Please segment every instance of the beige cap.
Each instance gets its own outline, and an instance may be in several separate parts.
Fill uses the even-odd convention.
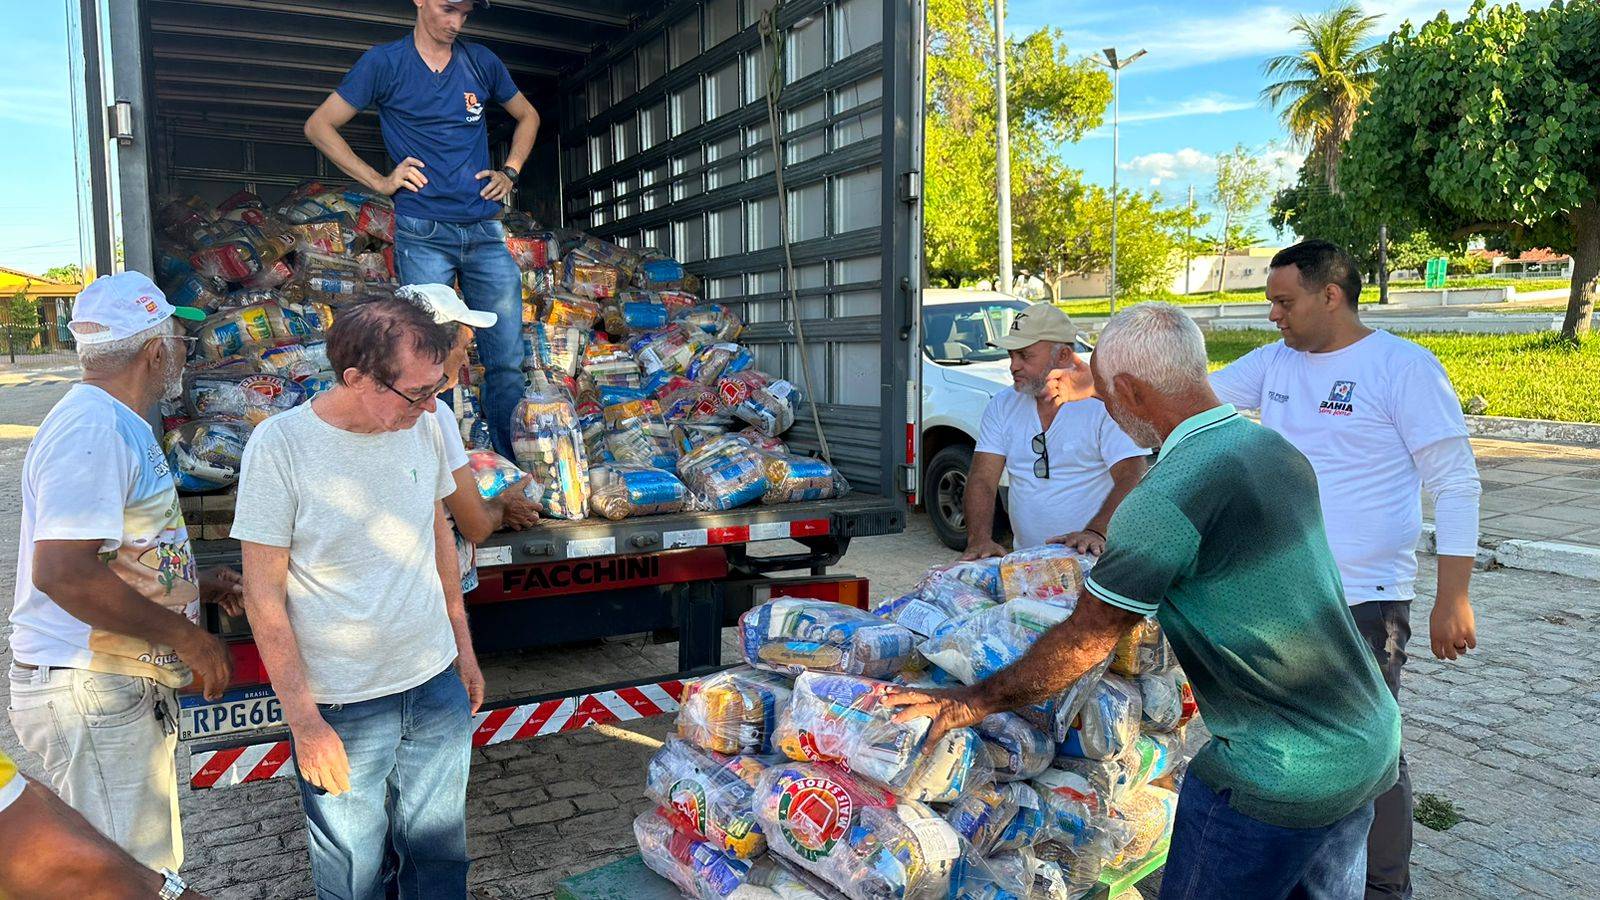
[[[1040,341],[1056,342],[1071,345],[1077,339],[1077,330],[1069,317],[1061,310],[1050,302],[1040,302],[1032,305],[1017,314],[1012,322],[1009,334],[990,342],[991,346],[1007,350],[1020,350]]]

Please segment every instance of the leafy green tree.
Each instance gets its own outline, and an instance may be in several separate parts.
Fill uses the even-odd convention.
[[[1600,265],[1600,107],[1600,3],[1556,1],[1544,9],[1524,10],[1514,4],[1489,7],[1479,0],[1459,22],[1442,13],[1417,29],[1406,23],[1383,45],[1383,75],[1347,146],[1341,183],[1369,218],[1391,209],[1409,214],[1449,241],[1475,234],[1499,234],[1510,247],[1548,246],[1572,253],[1575,271],[1562,335],[1570,340],[1589,330]]]
[[[998,240],[995,137],[997,114],[994,92],[995,59],[992,0],[930,0],[928,7],[927,99],[925,125],[924,207],[925,259],[931,279],[952,286],[996,271]],[[1026,194],[1066,187],[1053,149],[1061,142],[1078,140],[1085,132],[1099,125],[1111,96],[1108,76],[1086,60],[1072,60],[1060,29],[1041,29],[1017,40],[1007,38],[1008,101],[1014,228],[1026,230],[1022,208],[1045,201],[1046,194],[1030,197]]]
[[[1234,226],[1267,199],[1270,186],[1270,178],[1266,165],[1239,143],[1232,151],[1218,155],[1216,179],[1210,198],[1222,216],[1221,229],[1218,233],[1218,251],[1222,258],[1222,270],[1219,279],[1218,292],[1225,292],[1226,264],[1229,251],[1240,246],[1233,242],[1240,237]]]
[[[83,279],[82,269],[75,263],[50,268],[44,273],[44,277],[60,282],[71,283],[81,283]]]
[[[1279,111],[1290,134],[1315,156],[1327,187],[1337,191],[1337,171],[1343,148],[1353,129],[1360,109],[1370,96],[1376,81],[1379,48],[1370,44],[1379,16],[1364,16],[1357,4],[1343,1],[1317,16],[1297,15],[1289,32],[1298,35],[1303,46],[1297,52],[1271,58],[1263,64],[1263,74],[1275,81],[1261,90],[1261,98]]]
[[[1428,262],[1433,259],[1449,255],[1445,249],[1436,243],[1431,235],[1424,231],[1415,231],[1399,240],[1391,242],[1388,251],[1388,265],[1392,269],[1424,271]]]
[[[1066,278],[1110,271],[1111,191],[1098,185],[1081,186],[1074,180],[1046,197],[1050,206],[1025,204],[1028,213],[1017,243],[1021,264],[1041,275],[1054,299],[1059,299],[1060,283]],[[1147,296],[1167,291],[1172,277],[1181,267],[1185,231],[1191,223],[1202,225],[1206,218],[1184,207],[1164,208],[1160,194],[1123,190],[1118,195],[1118,281],[1120,293],[1130,296]]]

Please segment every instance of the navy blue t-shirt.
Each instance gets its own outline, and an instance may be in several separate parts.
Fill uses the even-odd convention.
[[[485,117],[485,102],[508,103],[519,91],[501,60],[486,47],[458,40],[444,72],[434,73],[418,53],[411,34],[399,40],[373,47],[363,54],[336,90],[344,100],[359,110],[376,104],[386,151],[396,164],[408,156],[421,160],[428,183],[417,193],[403,187],[394,196],[397,213],[420,218],[455,223],[469,223],[495,217],[502,205],[479,196],[488,179],[476,180],[475,174],[490,168]]]

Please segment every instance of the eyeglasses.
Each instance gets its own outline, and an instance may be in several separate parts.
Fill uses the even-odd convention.
[[[1036,478],[1049,479],[1049,457],[1045,431],[1041,432],[1032,438],[1032,449],[1038,456],[1033,465],[1033,474]]]
[[[421,397],[412,397],[400,391],[387,381],[382,379],[375,379],[386,388],[407,402],[409,407],[416,408],[421,406],[430,400],[435,399],[448,383],[448,376],[444,376]]]

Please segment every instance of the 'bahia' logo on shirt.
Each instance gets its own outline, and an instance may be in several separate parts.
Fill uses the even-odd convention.
[[[1353,397],[1355,385],[1353,381],[1335,381],[1328,400],[1322,402],[1319,407],[1319,413],[1340,416],[1349,416],[1354,412]]]
[[[469,124],[476,123],[481,119],[483,112],[483,105],[475,92],[464,92],[465,103],[467,114],[466,122]]]

